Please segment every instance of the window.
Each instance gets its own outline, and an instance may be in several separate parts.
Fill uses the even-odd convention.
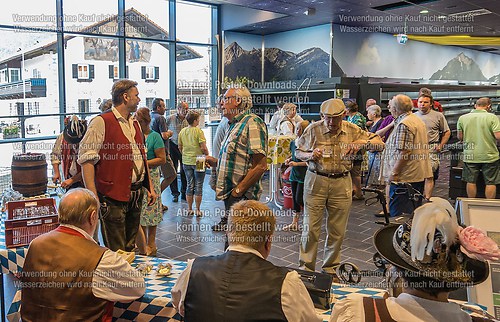
[[[146,99],[146,103],[145,103],[148,108],[152,109],[152,105],[154,98],[155,97],[147,97]]]
[[[159,67],[151,66],[142,66],[142,79],[148,80],[152,80],[152,81],[160,79],[159,78]]]
[[[119,69],[118,65],[110,65],[108,66],[109,70],[109,78],[112,79],[119,79]]]
[[[94,65],[84,64],[73,64],[72,66],[72,70],[73,78],[75,78],[79,80],[80,81],[92,81],[93,78],[94,80]]]
[[[28,108],[27,113],[29,115],[36,115],[40,114],[40,107],[39,102],[28,102],[27,105]]]
[[[78,99],[78,112],[81,113],[86,113],[90,112],[90,99]],[[82,115],[81,118],[85,118],[85,115]]]
[[[18,114],[30,114],[25,123],[32,133],[40,131],[37,135],[54,137],[61,132],[63,126],[58,113],[77,114],[96,111],[101,101],[110,98],[110,91],[114,81],[123,77],[138,81],[138,87],[142,100],[141,105],[151,105],[151,98],[163,97],[169,108],[175,108],[176,95],[174,95],[176,76],[193,83],[193,94],[184,87],[179,95],[191,99],[195,107],[206,107],[206,99],[213,89],[194,90],[196,85],[207,84],[207,80],[215,82],[204,74],[204,68],[215,70],[215,60],[208,60],[208,47],[215,48],[215,27],[217,6],[198,4],[191,1],[157,0],[126,0],[114,1],[88,0],[83,7],[77,2],[66,0],[18,0],[15,6],[4,6],[0,14],[3,22],[0,31],[0,38],[4,40],[0,48],[0,98],[0,116],[10,124],[19,120]],[[20,79],[37,79],[31,85],[31,92],[23,97],[23,88]],[[0,166],[10,166],[12,155],[0,155]],[[170,72],[174,60],[180,70],[174,75]],[[64,35],[57,25],[59,20],[63,21]],[[61,64],[64,64],[65,75],[59,75]],[[1,142],[0,147],[7,147],[10,143]],[[123,16],[117,15],[123,6]],[[58,53],[58,48],[64,48],[63,53]],[[13,82],[17,86],[4,86]],[[59,62],[59,54],[65,59]],[[177,14],[176,24],[172,17]],[[196,17],[196,26],[191,22]],[[24,54],[24,71],[22,67]]]
[[[20,73],[20,69],[16,68],[9,68],[10,76],[10,82],[17,82],[21,80]]]
[[[0,83],[8,83],[8,78],[7,69],[2,69],[4,70],[0,70]]]
[[[78,65],[78,78],[81,79],[88,79],[89,77],[88,65]]]
[[[40,71],[36,68],[34,68],[32,72],[32,78],[41,78],[41,71]]]

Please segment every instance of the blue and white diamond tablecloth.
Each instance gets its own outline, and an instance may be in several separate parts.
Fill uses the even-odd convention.
[[[0,217],[0,262],[1,270],[2,274],[15,273],[20,272],[23,266],[28,247],[8,248],[6,247],[5,236],[5,224],[4,222],[6,214],[2,213]]]
[[[115,303],[115,307],[113,313],[113,321],[180,321],[181,317],[172,306],[170,295],[171,290],[181,273],[186,267],[187,263],[168,259],[142,256],[137,256],[131,266],[137,267],[140,264],[145,263],[153,266],[152,270],[144,276],[146,287],[146,292],[144,296],[130,303]],[[8,311],[7,317],[9,321],[20,321],[20,312],[21,291],[18,290]],[[156,269],[160,263],[170,263],[172,267],[170,276],[156,276]]]
[[[180,321],[181,317],[172,306],[170,292],[175,283],[182,272],[186,267],[187,263],[179,261],[141,256],[137,256],[132,266],[136,266],[142,263],[153,265],[153,268],[149,274],[145,275],[146,291],[144,296],[130,303],[115,303],[113,315],[114,321]],[[168,276],[156,276],[156,269],[160,263],[170,263],[172,266],[171,274]]]
[[[181,317],[172,306],[171,299],[171,290],[181,273],[186,267],[187,263],[179,261],[161,258],[155,258],[137,255],[132,265],[136,267],[140,264],[145,263],[153,266],[151,272],[145,275],[146,292],[144,296],[130,303],[115,303],[113,315],[113,321],[136,321],[140,322],[169,321],[182,321]],[[353,293],[376,298],[384,297],[384,290],[372,288],[365,288],[342,284],[333,284],[331,289],[333,306],[336,302],[343,299]],[[9,321],[20,321],[20,316],[19,312],[20,308],[21,292],[17,291],[7,317]],[[160,263],[170,263],[172,267],[170,276],[156,276],[156,269]],[[329,321],[331,310],[317,310],[317,314],[321,316],[324,322]],[[472,306],[480,310],[481,308],[477,306]]]

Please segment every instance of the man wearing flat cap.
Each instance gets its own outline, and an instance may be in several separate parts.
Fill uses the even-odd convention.
[[[340,262],[340,250],[344,237],[350,208],[352,201],[352,185],[349,172],[352,167],[352,158],[360,148],[380,151],[385,146],[379,136],[363,130],[355,125],[343,120],[345,112],[345,105],[341,99],[330,99],[322,103],[320,108],[322,120],[313,123],[305,129],[304,133],[297,141],[296,157],[309,163],[304,182],[304,227],[301,239],[299,261],[300,268],[314,272],[322,221],[326,207],[327,217],[326,228],[327,232],[322,269],[326,273],[335,274],[335,270]]]

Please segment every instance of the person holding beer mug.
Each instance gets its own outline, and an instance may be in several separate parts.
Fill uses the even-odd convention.
[[[178,137],[179,149],[182,155],[182,162],[187,181],[186,198],[188,206],[188,214],[193,214],[192,204],[194,199],[196,206],[196,215],[201,217],[202,213],[200,207],[202,199],[202,193],[205,174],[205,158],[209,153],[206,144],[206,140],[203,131],[198,127],[200,118],[200,113],[191,110],[186,117],[189,126],[181,130]]]
[[[304,223],[300,246],[299,261],[300,268],[314,272],[322,223],[326,207],[328,217],[326,226],[327,234],[322,271],[333,275],[340,262],[340,252],[346,229],[347,222],[352,201],[352,184],[349,171],[352,167],[352,161],[349,155],[354,155],[360,148],[383,149],[383,143],[379,136],[363,130],[355,125],[343,120],[345,113],[345,107],[343,101],[339,99],[330,99],[322,103],[320,109],[322,120],[309,125],[296,142],[297,148],[295,152],[296,158],[307,162],[307,169],[304,181]]]

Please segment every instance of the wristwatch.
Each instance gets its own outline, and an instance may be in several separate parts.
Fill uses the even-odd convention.
[[[235,192],[238,196],[239,195],[241,191],[239,187],[237,187],[235,188]]]

